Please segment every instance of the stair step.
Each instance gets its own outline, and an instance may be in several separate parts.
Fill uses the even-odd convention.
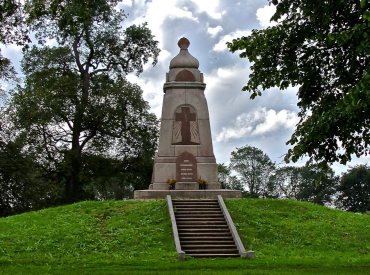
[[[201,241],[233,241],[233,238],[231,234],[228,236],[208,236],[210,235],[202,236],[190,236],[192,235],[187,236],[183,236],[182,235],[181,240],[186,241],[198,240]]]
[[[217,200],[172,200],[180,242],[182,249],[187,255],[194,257],[240,257],[239,253],[219,204]]]
[[[175,215],[182,213],[180,214],[208,214],[206,215],[211,214],[219,214],[223,212],[220,210],[192,210],[194,211],[188,210],[181,210],[183,209],[179,210],[179,208],[175,213]]]
[[[220,249],[214,248],[216,249],[183,249],[183,251],[187,253],[202,254],[218,254],[216,253],[223,254],[237,254],[239,253],[237,249]]]
[[[182,218],[222,218],[224,217],[222,213],[209,213],[206,215],[203,213],[191,213],[193,212],[188,213],[180,212],[176,212],[175,215],[176,219],[177,217]]]
[[[222,224],[187,224],[177,224],[177,227],[180,229],[220,229],[227,230],[229,229],[227,223],[226,225]]]
[[[227,223],[224,221],[178,221],[177,223],[178,227],[180,225],[196,225],[201,226],[212,225],[216,225],[221,226],[226,225],[227,227]]]
[[[194,222],[201,223],[199,222],[207,223],[218,222],[216,223],[222,222],[226,222],[225,218],[223,216],[213,217],[201,216],[193,215],[189,215],[187,218],[186,215],[180,215],[175,219],[179,222]]]
[[[174,205],[174,207],[175,211],[181,209],[212,209],[220,209],[220,206],[218,205],[201,205],[197,204],[191,205],[186,205],[180,204],[182,205]]]
[[[190,256],[194,258],[215,258],[222,257],[226,258],[227,257],[231,257],[236,258],[241,256],[238,254],[196,254],[188,253],[185,255]]]
[[[209,232],[214,233],[212,232],[216,233],[220,232],[221,233],[226,233],[224,232],[230,233],[230,231],[227,226],[224,228],[217,228],[219,227],[213,228],[179,228],[178,230],[179,232],[183,232],[186,231],[190,233],[190,232],[205,233]]]
[[[172,204],[181,203],[185,203],[189,204],[196,203],[217,203],[218,205],[218,201],[216,200],[172,200]]]
[[[199,240],[195,239],[195,240],[182,241],[181,244],[182,246],[191,245],[200,245],[198,246],[207,245],[235,245],[234,241],[233,240],[227,241],[216,241],[208,240],[210,241],[204,240]]]
[[[181,249],[187,249],[185,250],[194,249],[228,249],[232,249],[237,250],[237,248],[235,244],[211,244],[207,245],[195,244],[184,244],[186,245],[181,245]]]
[[[194,239],[197,238],[210,236],[211,237],[215,237],[219,236],[224,237],[230,237],[232,238],[231,234],[226,234],[228,233],[223,234],[217,233],[179,233],[180,241],[181,243],[181,239],[182,241],[184,237],[190,237]]]

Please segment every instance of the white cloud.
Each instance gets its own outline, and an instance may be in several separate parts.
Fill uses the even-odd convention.
[[[133,3],[132,2],[134,1],[130,0],[122,0],[120,1],[123,5],[131,7]]]
[[[141,24],[147,22],[149,27],[157,40],[162,44],[165,42],[163,37],[165,33],[163,24],[166,19],[174,20],[179,18],[183,18],[188,19],[192,21],[199,22],[197,17],[186,7],[182,5],[180,6],[181,1],[176,0],[174,1],[156,0],[152,0],[152,2],[148,2],[143,5],[146,5],[142,7],[143,12],[141,12],[141,16],[134,16],[135,18],[133,22],[135,24]],[[135,4],[137,2],[141,6],[141,0],[134,0]],[[181,35],[180,33],[177,35]]]
[[[263,120],[263,123],[257,125],[255,129],[251,135],[262,135],[267,133],[276,131],[282,128],[287,129],[294,129],[295,125],[298,123],[299,119],[296,112],[283,109],[277,113],[276,111],[271,109],[266,112],[266,108],[261,108],[255,115],[255,121]]]
[[[276,10],[276,7],[273,5],[269,6],[269,5],[266,6],[258,9],[256,13],[257,18],[259,21],[261,26],[265,28],[276,25],[276,22],[270,22],[271,17],[272,17]]]
[[[208,33],[211,34],[211,37],[215,37],[217,34],[223,30],[223,29],[220,25],[214,28],[208,27],[207,30]]]
[[[217,7],[219,6],[219,0],[201,0],[203,1],[195,0],[190,0],[194,3],[199,7],[199,11],[202,12],[206,12],[207,14],[215,19],[221,19],[223,14],[221,13],[223,12],[216,12]]]
[[[216,44],[214,46],[212,50],[218,52],[222,52],[226,50],[227,49],[226,42],[232,42],[233,39],[239,38],[243,36],[247,36],[251,34],[251,31],[247,31],[237,30],[234,32],[232,32],[222,37],[220,41]]]
[[[252,131],[252,127],[250,126],[246,126],[248,127],[243,127],[237,128],[239,127],[229,128],[221,128],[224,130],[217,136],[216,141],[218,142],[222,142],[222,141],[226,142],[230,139],[238,139],[244,137]]]
[[[230,139],[236,139],[245,138],[248,133],[251,136],[260,136],[271,133],[275,132],[282,129],[293,129],[299,120],[296,112],[287,110],[284,109],[278,112],[272,109],[268,110],[259,107],[257,110],[251,113],[244,113],[238,116],[233,126],[229,127],[223,127],[221,133],[217,136],[216,141],[221,143],[221,141],[226,142]]]

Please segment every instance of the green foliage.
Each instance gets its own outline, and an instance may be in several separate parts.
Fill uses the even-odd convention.
[[[228,179],[230,175],[231,172],[227,166],[223,162],[222,164],[218,164],[218,180],[222,187],[222,188],[226,188],[226,187],[228,183]]]
[[[22,1],[16,0],[3,0],[0,9],[0,43],[6,45],[14,43],[17,45],[24,45],[30,42],[30,39],[28,35],[29,30],[26,25],[25,14],[23,8]]]
[[[267,155],[261,150],[255,147],[247,145],[240,148],[236,148],[237,150],[231,153],[230,165],[230,169],[234,170],[237,174],[237,178],[240,183],[244,188],[243,189],[253,196],[268,197],[273,193],[274,185],[270,180],[272,173],[275,169],[275,165]]]
[[[358,165],[351,167],[347,172],[343,173],[340,182],[338,189],[339,193],[336,203],[336,206],[347,211],[364,213],[370,211],[370,167],[366,164],[364,165]]]
[[[26,212],[32,210],[40,209],[54,205],[58,202],[60,190],[60,187],[53,182],[51,177],[45,177],[38,171],[38,167],[31,156],[26,156],[22,154],[23,140],[19,138],[13,142],[4,143],[0,137],[0,217]]]
[[[149,114],[149,104],[143,100],[141,89],[136,85],[130,83],[124,78],[127,74],[136,71],[139,75],[143,70],[143,65],[151,60],[155,66],[159,52],[158,44],[145,24],[138,26],[133,25],[123,30],[121,24],[125,17],[124,13],[115,9],[117,1],[100,0],[84,1],[45,1],[26,1],[25,7],[33,23],[33,28],[39,41],[42,45],[49,39],[55,39],[60,45],[56,47],[35,46],[25,54],[22,63],[22,70],[25,76],[25,85],[18,88],[12,99],[6,114],[7,124],[13,125],[12,132],[27,136],[23,154],[36,156],[36,162],[45,173],[56,174],[65,187],[64,196],[65,202],[74,202],[79,200],[97,198],[127,197],[125,189],[130,190],[143,184],[149,184],[148,172],[156,145],[158,133],[158,122],[154,114]],[[106,167],[101,165],[101,161],[107,163]],[[91,171],[98,166],[99,171]],[[119,180],[118,174],[123,175]]]
[[[0,81],[9,82],[7,83],[16,84],[20,81],[19,80],[16,76],[16,72],[14,67],[10,60],[10,59],[3,57],[0,51]],[[0,85],[0,109],[6,103],[8,99],[8,95],[5,90],[2,89],[2,85]]]
[[[276,183],[276,192],[278,193],[278,197],[284,199],[288,198],[315,203],[321,205],[330,205],[333,200],[337,190],[339,179],[331,168],[322,169],[317,165],[309,165],[307,164],[302,167],[286,166],[278,168],[275,172],[273,181]],[[324,176],[326,177],[326,181],[323,183],[318,183],[319,178]]]
[[[368,71],[370,50],[369,35],[370,6],[368,1],[350,0],[346,1],[326,0],[315,1],[283,0],[269,0],[270,4],[276,5],[277,9],[271,20],[277,22],[276,26],[261,30],[253,30],[251,36],[239,38],[228,44],[230,51],[235,52],[241,50],[240,58],[248,58],[252,65],[248,83],[242,90],[251,92],[252,99],[261,94],[261,90],[276,87],[283,89],[293,86],[299,86],[298,101],[300,122],[296,125],[296,130],[287,144],[295,146],[289,150],[284,160],[296,162],[302,156],[308,156],[312,160],[319,163],[323,169],[329,164],[338,161],[344,165],[351,160],[351,155],[361,156],[370,152],[370,134],[369,127],[370,109],[368,105],[368,98],[370,94],[369,84],[370,76]]]
[[[25,51],[28,47],[28,43],[31,42],[29,35],[29,29],[26,23],[26,18],[22,3],[22,1],[18,0],[2,0],[0,7],[0,44],[7,45],[14,44],[19,46],[23,46]],[[9,59],[3,56],[0,48],[0,80],[6,82],[13,84],[18,83],[18,80],[16,76],[16,72],[14,67]],[[0,88],[0,105],[4,104],[5,98],[6,100],[6,95],[5,91]]]
[[[369,243],[370,239],[369,228],[370,217],[330,209],[316,205],[288,200],[229,199],[225,201],[246,249],[255,251],[256,258],[252,260],[239,258],[233,259],[195,259],[187,258],[185,262],[178,262],[167,206],[165,200],[153,201],[122,201],[84,202],[0,219],[0,270],[5,274],[233,274],[366,274],[370,260]]]

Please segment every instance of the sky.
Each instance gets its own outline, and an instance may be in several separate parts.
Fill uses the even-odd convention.
[[[275,163],[283,165],[283,156],[289,148],[285,144],[293,133],[298,120],[297,93],[298,87],[291,87],[285,90],[275,88],[263,91],[262,96],[253,100],[249,100],[250,94],[241,90],[243,86],[247,83],[251,65],[247,59],[241,59],[238,54],[229,52],[226,46],[226,42],[230,42],[235,38],[249,35],[252,29],[262,29],[271,25],[270,19],[275,10],[275,6],[268,6],[268,0],[151,0],[124,0],[118,6],[129,16],[123,24],[125,27],[146,22],[159,44],[161,51],[157,65],[153,68],[150,62],[146,65],[142,74],[138,77],[133,74],[128,76],[129,81],[139,84],[144,92],[144,99],[148,101],[152,110],[160,119],[162,110],[163,96],[163,86],[171,59],[179,53],[177,43],[180,38],[185,37],[190,41],[189,51],[200,63],[199,69],[204,75],[204,81],[206,85],[205,95],[208,103],[214,151],[217,163],[229,163],[231,151],[248,144],[263,150]],[[12,59],[16,67],[21,58],[21,48],[12,46],[2,47],[3,55]],[[350,165],[362,164],[370,161],[370,156],[358,159],[354,156]],[[336,163],[331,167],[339,174],[346,171],[348,167]],[[290,165],[304,165],[306,158],[298,162]]]

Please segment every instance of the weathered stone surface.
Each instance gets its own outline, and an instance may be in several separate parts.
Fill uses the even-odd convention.
[[[197,116],[199,120],[204,119],[209,120],[209,115],[207,103],[206,99],[204,95],[204,91],[197,89],[187,89],[186,92],[186,104],[188,104],[194,107],[194,108],[197,112]]]
[[[214,183],[208,183],[207,189],[213,190],[214,189],[221,189],[221,184],[217,182],[212,182]]]
[[[200,137],[200,141],[201,145],[198,149],[198,156],[214,156],[213,150],[213,146],[212,142],[210,125],[209,120],[200,120],[199,118],[198,123]]]
[[[158,183],[153,183],[153,190],[165,190],[169,190],[169,186],[168,183],[160,183],[156,182]],[[152,191],[152,190],[148,190],[151,191]]]
[[[155,171],[154,185],[156,183],[167,183],[165,182],[169,179],[175,179],[176,177],[176,164],[174,163],[156,163],[154,167]]]
[[[237,190],[217,189],[215,190],[139,190],[134,192],[134,199],[165,199],[167,195],[171,195],[172,199],[217,199],[217,195],[221,195],[224,198],[241,198],[241,191]]]
[[[186,151],[190,153],[195,156],[198,156],[198,149],[199,145],[175,145],[175,156],[177,156]]]
[[[196,156],[197,162],[198,163],[216,163],[216,160],[214,156],[210,156],[206,157],[202,156],[198,156],[197,158]]]
[[[206,180],[208,183],[217,182],[218,180],[217,171],[218,173],[218,165],[215,163],[198,163],[197,167],[198,177],[196,178],[201,178]]]
[[[176,163],[177,157],[178,156],[164,156],[160,157],[159,159],[159,156],[156,160],[156,163]]]
[[[168,89],[168,90],[164,96],[164,99],[162,113],[162,119],[166,119],[173,120],[175,111],[178,107],[179,106],[185,103],[185,93],[181,92],[181,90]]]
[[[161,124],[160,137],[158,149],[158,157],[169,156],[175,156],[175,152],[174,145],[172,145],[172,134],[173,120],[166,120],[162,119]]]
[[[163,87],[164,93],[171,89],[177,90],[188,89],[200,89],[204,90],[206,86],[206,84],[205,83],[195,82],[166,82]]]
[[[176,190],[195,190],[199,189],[199,184],[196,182],[177,182],[176,185]]]

